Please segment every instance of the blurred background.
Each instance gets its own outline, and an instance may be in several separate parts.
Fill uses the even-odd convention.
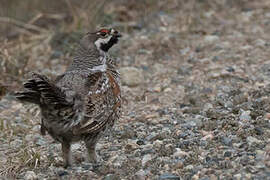
[[[126,1],[122,0],[111,1],[99,0],[61,0],[57,1],[51,0],[47,1],[37,0],[27,0],[23,1],[17,0],[0,0],[0,39],[1,43],[0,52],[0,87],[16,87],[18,81],[22,81],[22,75],[30,71],[36,71],[43,70],[45,74],[50,75],[55,71],[59,73],[63,72],[67,64],[71,63],[72,55],[78,42],[84,33],[96,31],[100,27],[114,27],[118,29],[122,32],[130,35],[137,31],[147,31],[146,27],[150,25],[149,22],[154,22],[158,16],[179,12],[181,6],[187,3],[174,0],[164,2],[152,0],[149,1],[137,0]],[[159,28],[153,27],[149,31],[159,31]],[[174,31],[179,31],[179,25]],[[55,65],[57,68],[50,68]]]
[[[151,55],[158,59],[162,56],[172,56],[171,51],[177,52],[181,46],[180,39],[188,35],[201,35],[219,33],[223,30],[224,25],[230,23],[228,19],[234,17],[236,12],[247,12],[258,6],[264,6],[268,2],[251,2],[247,0],[224,0],[220,1],[198,0],[173,0],[163,1],[151,0],[147,1],[141,0],[133,0],[129,1],[121,0],[110,1],[100,0],[61,0],[57,1],[51,0],[46,1],[38,0],[0,0],[0,39],[1,43],[0,60],[1,65],[0,70],[0,83],[4,86],[14,86],[26,72],[47,68],[55,64],[62,64],[54,71],[62,72],[70,61],[70,59],[78,41],[85,32],[94,31],[100,27],[114,27],[127,34],[130,41],[135,43],[132,34],[135,33],[147,36],[151,41],[149,44],[158,46]],[[162,43],[158,33],[165,38],[170,39],[169,43]],[[139,51],[146,51],[145,45],[142,45]],[[133,45],[127,42],[120,48]],[[47,72],[48,75],[53,72]],[[134,57],[126,57],[130,59]]]

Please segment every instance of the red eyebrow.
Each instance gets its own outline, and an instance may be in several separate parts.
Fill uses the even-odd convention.
[[[105,29],[101,29],[100,32],[107,33],[109,33],[109,30]]]

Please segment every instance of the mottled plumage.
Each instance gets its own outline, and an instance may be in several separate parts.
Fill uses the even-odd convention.
[[[116,44],[120,35],[118,32],[112,29],[103,29],[95,33],[87,33],[82,39],[73,61],[65,73],[57,77],[55,81],[51,81],[45,76],[34,73],[30,79],[24,85],[25,91],[15,93],[19,100],[31,102],[39,105],[41,109],[41,134],[49,133],[53,138],[62,144],[62,148],[65,166],[71,165],[70,149],[71,143],[81,140],[85,142],[88,152],[89,162],[97,162],[97,157],[95,151],[95,147],[97,142],[105,130],[109,129],[120,116],[121,100],[121,96],[119,84],[119,74],[116,68],[115,63],[107,54],[109,48]]]

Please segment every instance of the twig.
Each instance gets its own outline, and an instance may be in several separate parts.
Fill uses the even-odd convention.
[[[28,22],[28,24],[32,24],[45,15],[42,13],[38,13],[40,14],[36,14],[38,15],[34,17]]]
[[[48,31],[44,29],[37,26],[31,24],[27,24],[17,20],[7,17],[0,17],[0,22],[6,23],[10,23],[24,28],[27,29],[36,30],[34,31],[43,32],[48,32]]]

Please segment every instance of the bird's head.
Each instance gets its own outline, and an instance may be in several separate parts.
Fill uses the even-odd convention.
[[[88,33],[82,38],[81,43],[82,46],[87,49],[92,48],[90,47],[94,45],[100,52],[104,52],[106,53],[112,46],[118,42],[118,37],[119,39],[122,35],[119,32],[114,29],[110,28],[112,29],[100,29],[99,31],[92,33]]]

